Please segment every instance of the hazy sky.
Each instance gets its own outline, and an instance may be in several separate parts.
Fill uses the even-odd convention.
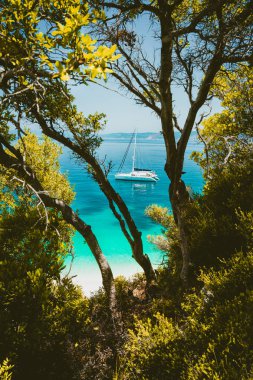
[[[96,85],[83,86],[83,85],[73,88],[73,93],[76,98],[76,103],[79,109],[85,114],[97,112],[102,112],[106,114],[108,122],[105,131],[106,133],[115,132],[130,132],[137,128],[139,132],[153,131],[158,132],[160,129],[160,121],[149,109],[139,105],[136,105],[134,100],[105,89]],[[113,86],[108,83],[109,88]]]
[[[138,132],[157,132],[161,130],[160,121],[156,115],[149,108],[136,104],[135,100],[129,95],[124,95],[124,96],[94,84],[87,86],[81,85],[77,87],[73,87],[73,93],[76,99],[76,103],[80,111],[87,115],[88,113],[101,112],[106,113],[108,122],[105,131],[106,133],[115,132],[130,132],[137,128]],[[180,89],[175,89],[175,111],[182,125],[188,109],[188,103],[186,98]],[[116,90],[118,90],[116,83],[108,83],[107,86]]]
[[[139,132],[157,132],[161,130],[160,121],[158,118],[149,108],[136,104],[134,99],[129,96],[124,96],[94,84],[87,86],[82,85],[73,88],[73,93],[75,97],[78,108],[81,111],[86,115],[90,113],[99,112],[107,114],[107,125],[105,131],[106,133],[119,132],[132,132],[136,127]],[[189,105],[185,95],[184,95],[180,89],[175,89],[175,108],[179,121],[182,126],[186,117]],[[215,112],[219,109],[218,102],[214,100],[213,105],[213,112]],[[108,83],[107,86],[111,88],[117,89],[117,86],[113,83]]]

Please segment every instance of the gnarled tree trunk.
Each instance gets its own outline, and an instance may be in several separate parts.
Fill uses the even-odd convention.
[[[190,256],[188,240],[188,234],[186,226],[185,217],[185,212],[190,201],[190,198],[184,182],[180,179],[177,184],[172,183],[170,184],[169,193],[171,203],[175,222],[178,228],[179,233],[180,245],[182,257],[182,266],[180,274],[180,277],[185,287],[187,287],[188,283],[189,266],[190,262]]]

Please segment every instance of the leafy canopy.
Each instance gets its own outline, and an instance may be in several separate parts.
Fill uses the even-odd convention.
[[[88,26],[92,23],[96,22],[97,11],[89,11],[88,3],[78,0],[56,1],[51,0],[47,1],[25,0],[6,0],[1,2],[0,13],[0,18],[1,22],[0,33],[1,37],[0,41],[1,45],[0,62],[7,64],[11,68],[15,69],[20,73],[19,80],[21,86],[32,86],[32,83],[28,81],[25,74],[30,68],[31,72],[35,67],[51,76],[60,78],[63,80],[69,80],[72,75],[77,75],[85,81],[89,78],[101,77],[106,78],[106,74],[110,71],[107,66],[108,62],[119,58],[115,55],[116,45],[109,47],[96,45],[97,41],[92,39],[88,34],[85,34],[83,28]]]

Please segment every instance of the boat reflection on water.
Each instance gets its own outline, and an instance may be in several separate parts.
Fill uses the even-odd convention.
[[[124,181],[145,182],[156,182],[160,179],[159,178],[156,173],[152,170],[150,169],[138,168],[135,166],[136,156],[136,147],[137,143],[136,136],[136,129],[133,133],[122,160],[117,172],[115,175],[115,179],[118,180]],[[131,172],[122,172],[122,169],[126,160],[130,147],[133,141],[134,139],[134,148],[132,160],[132,168]]]
[[[131,183],[131,193],[133,198],[138,199],[141,197],[146,199],[150,199],[150,198],[155,191],[156,183],[152,183],[148,182],[150,183]]]
[[[155,183],[132,183],[132,190],[140,192],[146,192],[151,189],[154,189],[155,187]]]
[[[157,183],[155,182],[140,182],[142,183],[138,182],[137,183],[128,181],[115,181],[115,186],[118,192],[124,197],[128,196],[128,198],[131,194],[131,198],[137,200],[141,198],[139,198],[140,196],[143,201],[144,197],[146,199],[150,199],[150,198],[156,191]]]

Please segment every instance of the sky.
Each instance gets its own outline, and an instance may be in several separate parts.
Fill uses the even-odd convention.
[[[79,110],[86,114],[97,112],[106,113],[107,123],[104,133],[123,132],[132,132],[136,127],[139,132],[157,132],[161,130],[159,118],[147,108],[136,104],[134,99],[119,94],[94,84],[87,86],[82,85],[73,88],[72,92],[76,99],[76,103]],[[117,90],[117,86],[112,83],[108,83],[107,86]]]
[[[123,90],[119,90],[117,83],[109,77],[108,84],[101,80],[100,83],[114,90],[110,91],[100,86],[91,84],[88,86],[81,85],[73,88],[73,93],[76,99],[76,103],[80,111],[84,112],[84,114],[97,112],[101,112],[107,114],[107,125],[104,132],[106,133],[121,132],[132,132],[135,128],[139,132],[159,132],[161,129],[160,119],[148,108],[137,104],[130,94],[126,95]],[[159,46],[159,41],[153,38],[153,32],[150,27],[149,19],[147,15],[143,15],[138,21],[133,23],[133,28],[144,41],[144,48],[148,55],[153,55],[154,49],[158,49],[155,54],[160,55]],[[121,94],[114,92],[118,90]]]
[[[77,104],[79,111],[82,111],[85,115],[97,112],[106,114],[107,123],[104,133],[125,132],[131,132],[136,129],[139,132],[157,132],[161,131],[161,127],[160,120],[152,110],[136,103],[132,95],[121,89],[119,89],[117,83],[110,79],[107,83],[100,81],[102,86],[96,84],[80,85],[72,87],[72,92],[75,97],[75,103]],[[189,107],[188,99],[181,88],[174,88],[173,91],[174,103],[175,111],[181,126],[183,126]],[[218,105],[216,101],[214,104],[213,111],[217,110]],[[101,87],[106,86],[108,89]]]
[[[72,88],[72,92],[75,97],[75,103],[77,104],[79,111],[82,111],[85,115],[97,112],[106,114],[107,124],[104,133],[125,132],[132,132],[135,128],[139,132],[159,132],[161,129],[160,119],[148,108],[137,104],[131,95],[115,92],[116,91],[120,91],[115,83],[110,81],[107,83],[102,82],[100,83],[115,91],[112,91],[95,84],[90,84],[89,86],[81,85]],[[186,96],[179,87],[174,90],[175,100],[175,110],[179,121],[182,127],[185,118],[186,118],[189,105]],[[213,101],[212,113],[218,111],[220,107],[219,106],[218,101]]]
[[[84,85],[80,85],[72,88],[73,95],[75,96],[78,109],[86,115],[94,112],[105,113],[107,116],[107,125],[104,131],[105,133],[124,132],[132,132],[135,128],[139,132],[159,132],[161,127],[159,118],[148,108],[137,104],[130,94],[126,95],[123,90],[119,90],[117,83],[109,77],[108,82],[100,81],[102,85],[111,88],[113,92],[100,86],[95,84]],[[133,28],[143,40],[145,50],[148,56],[153,57],[154,50],[159,62],[160,50],[159,39],[153,37],[153,31],[150,26],[149,16],[145,15],[133,24]],[[183,126],[189,107],[188,99],[181,88],[174,88],[173,91],[175,112],[178,118],[180,126]],[[212,113],[220,109],[217,100],[213,104],[213,109]],[[122,93],[116,93],[115,91]]]

